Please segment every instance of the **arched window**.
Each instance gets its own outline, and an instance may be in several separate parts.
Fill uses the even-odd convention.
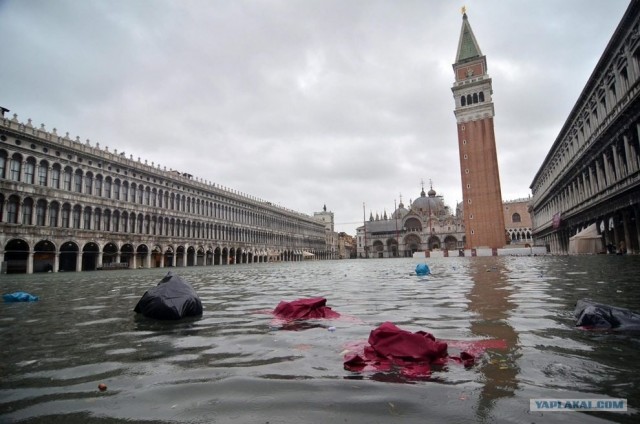
[[[89,195],[93,194],[93,175],[91,172],[87,172],[84,177],[84,190],[85,194],[89,194]]]
[[[34,158],[30,157],[31,158],[28,158],[25,164],[24,181],[25,183],[30,184],[34,184],[35,174],[36,163]]]
[[[64,228],[69,228],[70,219],[70,215],[71,209],[69,204],[65,203],[62,208],[61,218],[62,220],[61,226]]]
[[[130,187],[130,191],[131,201],[134,202],[135,202],[136,198],[137,186],[134,182]]]
[[[466,106],[466,99],[464,95],[462,95],[460,101],[461,99],[461,106]]]
[[[18,211],[19,205],[19,198],[13,194],[9,199],[7,206],[7,223],[13,224],[17,224]]]
[[[115,179],[114,181],[113,188],[113,196],[115,200],[120,200],[120,192],[121,184],[119,179]]]
[[[471,94],[468,94],[467,97],[467,104],[470,105],[472,104],[472,98]]]
[[[117,228],[112,228],[111,225],[111,213],[110,209],[105,209],[103,216],[103,224],[102,229],[105,231],[112,231],[117,232]]]
[[[473,95],[473,101],[474,105],[476,103],[478,103],[478,95],[479,94],[475,93]]]
[[[104,193],[104,197],[109,198],[111,198],[111,177],[106,177],[104,180],[104,187],[103,191]]]
[[[47,184],[48,172],[48,162],[44,160],[40,162],[38,170],[38,184],[42,186],[46,186]]]
[[[53,189],[60,189],[61,168],[60,165],[56,164],[52,167],[52,177],[51,181]]]
[[[480,102],[484,102],[485,101],[484,92],[480,92],[479,95],[479,100]]]
[[[25,225],[32,225],[33,204],[33,200],[31,198],[27,198],[23,200],[22,211],[23,215],[22,218],[22,224]]]
[[[63,189],[69,191],[71,191],[71,184],[73,172],[71,167],[65,167],[63,177]]]
[[[50,204],[49,211],[49,226],[52,227],[57,227],[58,225],[59,205],[57,202],[53,202]]]
[[[516,213],[515,212],[512,216],[512,221],[513,223],[517,223],[521,222],[521,218],[520,214]]]
[[[82,188],[83,174],[81,170],[76,170],[74,178],[74,188],[75,192],[81,193],[82,192]]]
[[[19,181],[20,179],[21,167],[22,158],[19,154],[15,153],[12,157],[10,165],[10,179],[14,181]]]
[[[84,210],[83,213],[83,229],[88,230],[92,229],[91,228],[91,208],[87,206]]]
[[[79,229],[80,229],[81,221],[81,208],[78,204],[73,208],[72,217],[72,228]]]
[[[93,184],[93,175],[91,172],[87,172],[85,175],[84,179],[85,183],[85,189],[84,193],[87,194],[91,195],[92,194]]]
[[[102,177],[101,175],[97,175],[95,179],[95,182],[94,195],[99,197],[102,196]]]
[[[101,230],[102,228],[101,224],[102,222],[101,210],[100,208],[96,208],[94,212],[93,227],[94,230]]]
[[[123,212],[121,215],[121,231],[126,233],[127,231],[128,233],[128,225],[129,221],[128,218],[128,214],[127,212]],[[114,223],[118,222],[117,221],[117,219],[115,215],[114,217]]]
[[[120,224],[120,215],[118,211],[114,211],[112,215],[112,220],[111,231],[117,232],[121,231]],[[105,220],[105,229],[109,226],[107,222]],[[104,215],[108,218],[110,216],[107,214]]]
[[[47,207],[45,199],[41,199],[37,201],[36,206],[36,225],[39,226],[45,226],[45,221],[46,207]]]
[[[7,161],[7,153],[4,151],[0,151],[0,178],[4,179],[5,177],[5,173]]]

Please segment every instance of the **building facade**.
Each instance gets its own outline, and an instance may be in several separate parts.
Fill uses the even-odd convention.
[[[463,203],[457,204],[455,214],[445,203],[432,187],[426,194],[423,188],[419,197],[406,209],[402,201],[390,216],[370,213],[369,219],[357,229],[357,258],[368,258],[412,257],[414,253],[441,251],[447,256],[456,256],[474,254],[464,245],[466,236]],[[503,203],[501,217],[494,219],[494,225],[507,224],[502,233],[508,236],[503,244],[512,247],[530,247],[534,245],[532,234],[532,221],[530,213],[530,198],[510,200]],[[496,255],[498,248],[492,248]]]
[[[323,211],[319,212],[314,212],[314,218],[324,224],[325,228],[325,233],[328,256],[332,259],[337,259],[341,258],[340,251],[340,237],[338,233],[334,231],[335,227],[335,222],[334,213],[330,211],[327,211],[326,205],[323,206]]]
[[[569,249],[569,238],[594,223],[603,239],[603,244],[634,252],[640,251],[640,119],[640,1],[632,0],[555,141],[532,182],[533,226],[534,238],[547,244],[552,253],[567,253]]]
[[[531,198],[514,199],[503,202],[503,210],[504,220],[506,227],[506,233],[509,241],[508,242],[511,247],[518,246],[522,246],[526,247],[534,245],[532,225],[532,220],[530,212],[531,206]]]
[[[311,217],[179,172],[125,156],[121,153],[64,136],[33,126],[30,119],[25,123],[4,116],[8,110],[3,108],[0,124],[0,260],[3,272],[85,271],[98,269],[201,266],[300,260],[309,255],[316,259],[326,259],[335,256],[327,247],[325,224]]]
[[[470,248],[486,247],[491,248],[500,248],[506,244],[502,211],[502,199],[494,129],[494,106],[492,100],[492,81],[488,74],[486,57],[482,54],[468,20],[466,13],[464,13],[456,60],[453,66],[455,81],[452,88],[455,105],[454,113],[456,117],[464,210],[464,221],[466,232],[465,247]]]
[[[401,201],[390,217],[384,213],[382,217],[371,214],[369,220],[357,229],[357,257],[365,258],[411,257],[415,252],[437,250],[455,250],[457,256],[457,251],[465,247],[465,239],[464,222],[461,209],[457,209],[455,215],[445,203],[442,196],[438,196],[432,187],[427,194],[423,188],[418,198],[410,204],[408,210]]]

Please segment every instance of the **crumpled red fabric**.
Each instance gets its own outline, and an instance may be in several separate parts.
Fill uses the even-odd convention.
[[[274,310],[273,314],[278,318],[286,320],[307,319],[332,318],[336,318],[341,317],[339,313],[326,306],[327,299],[320,297],[300,299],[289,302],[281,301]]]
[[[371,332],[368,341],[369,345],[364,347],[362,351],[348,353],[344,358],[344,369],[357,372],[368,371],[391,371],[394,367],[399,369],[403,375],[411,377],[428,377],[431,373],[431,365],[445,365],[450,359],[468,366],[474,365],[475,357],[467,352],[461,352],[460,356],[450,357],[447,351],[447,343],[436,339],[432,334],[422,331],[412,333],[401,329],[391,322],[385,322]]]

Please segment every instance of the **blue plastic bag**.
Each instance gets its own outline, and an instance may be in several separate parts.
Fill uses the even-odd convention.
[[[26,292],[15,292],[13,293],[5,294],[4,293],[3,298],[5,302],[26,302],[37,301],[39,296],[35,296],[30,294]]]
[[[427,264],[418,264],[415,271],[418,276],[428,275],[430,274],[430,270]]]

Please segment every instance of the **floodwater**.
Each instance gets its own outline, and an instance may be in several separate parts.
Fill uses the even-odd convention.
[[[577,299],[584,298],[640,311],[640,256],[603,255],[584,257],[554,256],[426,259],[434,275],[420,278],[414,274],[417,258],[274,263],[171,269],[194,286],[204,305],[203,318],[177,322],[158,322],[138,316],[132,310],[141,296],[162,278],[168,269],[159,269],[0,276],[1,293],[24,291],[41,297],[34,303],[0,303],[0,422],[69,423],[165,422],[170,423],[446,423],[635,422],[640,421],[640,335],[584,331],[574,327],[573,309]],[[506,348],[488,349],[470,369],[454,364],[434,370],[430,378],[408,379],[396,372],[352,373],[343,368],[343,355],[351,342],[366,341],[371,330],[387,320],[408,331],[426,330],[439,339],[470,341],[492,339],[504,340]],[[292,327],[275,327],[269,312],[281,300],[326,296],[328,305],[348,318],[328,321],[316,320]],[[627,398],[628,412],[530,412],[530,399],[540,399]],[[100,383],[107,384],[107,391],[97,390]]]

